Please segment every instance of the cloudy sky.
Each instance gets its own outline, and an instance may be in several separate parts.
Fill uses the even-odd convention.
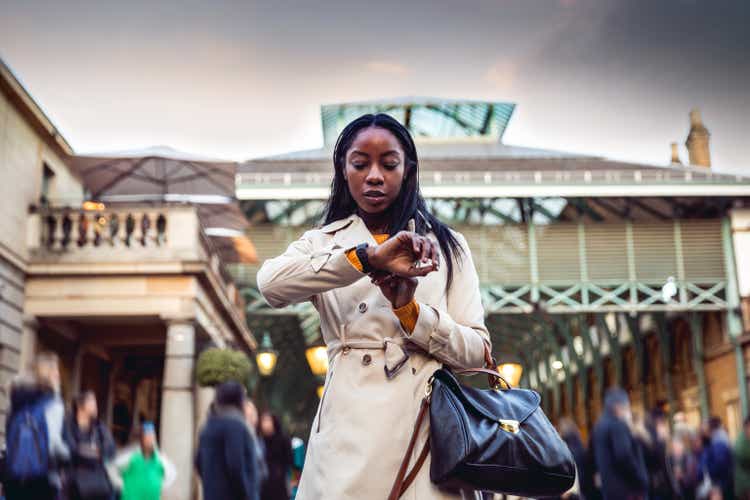
[[[292,1],[212,0],[132,0],[125,2],[82,0],[0,0],[0,53],[78,152],[121,150],[163,144],[194,153],[235,160],[320,146],[319,104],[408,95],[421,95],[516,102],[516,113],[505,135],[506,143],[579,152],[657,164],[668,163],[670,142],[679,141],[684,159],[689,109],[699,107],[712,136],[712,154],[716,170],[750,173],[750,2],[743,0],[363,0]]]

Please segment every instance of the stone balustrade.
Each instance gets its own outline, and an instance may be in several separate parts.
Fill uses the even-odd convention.
[[[167,239],[168,210],[164,209],[109,209],[97,211],[62,209],[44,209],[39,211],[41,228],[41,246],[48,250],[71,250],[77,247],[97,247],[101,246],[120,247],[152,247],[165,246]]]
[[[111,271],[140,273],[147,268],[152,272],[174,272],[175,266],[203,262],[225,295],[235,307],[242,309],[244,302],[233,283],[222,256],[211,237],[207,236],[201,225],[196,207],[185,204],[122,204],[95,210],[67,207],[32,207],[28,221],[27,242],[32,264],[46,266],[65,266],[78,272],[83,264],[92,274]]]

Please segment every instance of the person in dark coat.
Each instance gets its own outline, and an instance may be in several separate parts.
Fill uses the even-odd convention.
[[[215,400],[211,412],[205,425],[200,434],[195,465],[202,482],[204,500],[258,500],[258,479],[257,462],[254,442],[245,420],[244,407],[246,396],[244,387],[235,381],[222,383],[217,389]]]
[[[48,447],[46,451],[49,462],[49,470],[45,476],[22,480],[14,479],[5,472],[3,486],[6,500],[56,500],[62,492],[62,476],[61,471],[70,458],[70,452],[63,439],[63,430],[65,410],[60,394],[60,383],[59,360],[56,354],[49,352],[42,352],[36,356],[33,368],[33,375],[22,375],[14,379],[10,388],[10,407],[6,422],[6,436],[11,435],[10,428],[17,417],[22,417],[25,411],[36,405],[43,405]],[[6,460],[10,461],[11,457],[7,455]],[[6,462],[6,467],[11,465]]]
[[[266,411],[260,416],[258,434],[264,440],[265,454],[268,474],[261,488],[261,500],[286,500],[290,499],[289,474],[293,459],[292,455],[291,440],[284,434],[279,418]]]
[[[612,388],[607,391],[605,398],[605,410],[595,427],[593,437],[594,456],[601,480],[602,494],[605,499],[645,499],[648,491],[649,481],[641,449],[632,434],[628,424],[631,418],[629,399],[627,393],[619,388]]]
[[[568,447],[572,454],[576,464],[578,489],[578,497],[582,499],[591,499],[595,498],[593,472],[594,468],[591,455],[584,445],[578,428],[574,422],[568,418],[563,418],[560,422],[559,427],[561,437]]]
[[[728,499],[734,498],[734,480],[733,476],[734,460],[732,449],[727,432],[723,427],[721,419],[715,416],[709,419],[707,432],[706,441],[701,459],[702,463],[702,469],[708,472],[711,482],[715,488],[720,490],[723,498]]]
[[[116,451],[113,437],[104,424],[99,421],[96,396],[93,391],[86,391],[74,398],[71,417],[66,421],[63,435],[72,457],[68,483],[69,496],[70,500],[110,500],[114,492],[105,467],[106,463],[113,459]]]
[[[652,411],[645,425],[647,436],[641,442],[645,462],[649,478],[649,500],[671,500],[677,493],[677,489],[668,460],[668,447],[670,439],[667,415],[661,409],[657,408]]]

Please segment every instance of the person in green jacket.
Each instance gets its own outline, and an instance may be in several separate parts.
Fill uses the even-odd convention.
[[[175,468],[165,456],[159,453],[156,444],[156,439],[154,425],[150,422],[143,422],[140,437],[140,447],[133,452],[123,455],[116,460],[115,465],[118,470],[122,480],[121,500],[160,500],[162,489],[168,487],[175,480]]]

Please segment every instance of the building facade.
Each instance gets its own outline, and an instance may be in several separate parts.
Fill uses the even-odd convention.
[[[90,159],[76,156],[71,148],[3,63],[0,67],[0,196],[2,207],[0,239],[0,380],[3,396],[0,401],[3,429],[8,410],[8,385],[13,377],[30,366],[35,354],[43,350],[55,351],[61,359],[62,395],[66,401],[84,389],[96,392],[101,416],[121,445],[131,441],[142,420],[156,422],[162,449],[177,466],[179,477],[164,498],[185,500],[194,492],[193,463],[196,430],[207,409],[204,394],[195,384],[194,366],[197,353],[205,346],[233,347],[250,352],[256,343],[245,321],[244,303],[225,267],[227,252],[206,223],[213,214],[196,196],[145,196],[142,190],[112,195],[112,190],[130,178],[146,179],[151,165],[173,165],[186,170],[193,184],[205,172],[221,168],[212,163],[155,152]],[[224,203],[214,195],[205,195],[211,203]],[[234,188],[234,166],[228,183]]]

